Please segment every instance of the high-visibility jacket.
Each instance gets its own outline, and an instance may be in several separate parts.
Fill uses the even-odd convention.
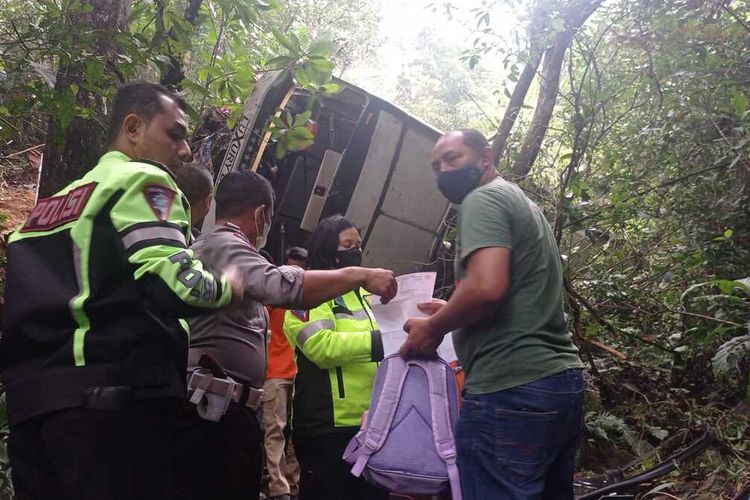
[[[298,370],[294,388],[293,413],[293,428],[296,435],[317,435],[340,431],[348,432],[359,427],[361,416],[369,406],[378,361],[383,360],[383,347],[380,332],[369,305],[363,297],[363,291],[357,290],[336,298],[308,311],[289,310],[285,313],[284,331],[295,352]]]
[[[6,391],[10,423],[15,423],[43,413],[78,406],[96,396],[92,388],[106,386],[130,386],[134,398],[184,397],[188,339],[184,329],[179,327],[178,318],[203,313],[230,303],[232,289],[221,279],[203,268],[186,245],[189,235],[189,206],[167,168],[145,162],[133,162],[122,152],[104,154],[95,168],[53,196],[39,201],[22,227],[9,237],[4,325],[0,351],[0,367]]]

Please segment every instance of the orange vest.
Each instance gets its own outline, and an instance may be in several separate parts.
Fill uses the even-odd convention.
[[[294,353],[285,336],[283,328],[286,309],[267,306],[270,318],[269,325],[270,337],[268,345],[267,379],[274,378],[293,379],[297,372],[297,367],[294,360]]]

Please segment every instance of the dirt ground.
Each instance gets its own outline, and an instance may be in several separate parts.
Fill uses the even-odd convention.
[[[24,153],[18,154],[12,154],[5,157],[0,157],[0,234],[4,236],[11,231],[24,220],[34,205],[37,180],[41,158],[40,149],[33,149]]]
[[[5,214],[6,218],[0,222],[0,234],[5,235],[10,232],[21,223],[23,222],[34,205],[35,191],[35,186],[16,185],[18,186],[10,185],[0,186],[0,213]]]
[[[9,157],[0,157],[0,289],[4,288],[5,276],[5,242],[7,235],[23,222],[34,206],[40,157],[36,149],[27,153]]]

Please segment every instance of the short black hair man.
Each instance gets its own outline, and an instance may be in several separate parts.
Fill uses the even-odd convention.
[[[551,229],[540,209],[515,185],[502,179],[495,169],[491,147],[479,131],[466,129],[446,133],[435,145],[430,159],[439,189],[450,202],[460,205],[455,266],[457,288],[448,302],[436,300],[419,306],[425,312],[434,314],[428,318],[411,318],[403,328],[410,334],[400,350],[405,357],[433,356],[445,333],[458,329],[453,338],[459,360],[466,373],[465,392],[456,438],[463,499],[573,498],[573,476],[577,443],[583,421],[583,366],[567,329],[563,311],[563,278],[559,253]]]
[[[176,178],[176,182],[187,199],[190,205],[190,211],[193,234],[196,238],[200,233],[198,227],[209,212],[213,196],[213,179],[210,173],[206,169],[194,164],[187,164],[175,171]]]
[[[22,227],[9,237],[4,327],[0,350],[0,368],[6,391],[10,428],[9,453],[17,499],[169,499],[169,436],[180,401],[185,398],[187,338],[177,319],[229,305],[234,290],[242,292],[241,280],[218,276],[204,267],[185,246],[189,235],[188,213],[168,166],[177,167],[190,158],[184,102],[162,86],[144,82],[125,84],[114,98],[108,150],[92,170],[53,196],[39,201]]]
[[[307,269],[309,262],[309,255],[308,251],[304,248],[300,247],[291,247],[286,250],[285,255],[285,265],[290,265],[300,267],[304,269]]]
[[[207,389],[205,398],[194,397],[195,405],[186,405],[180,419],[180,429],[176,444],[179,456],[175,469],[177,498],[226,500],[258,498],[262,465],[262,435],[257,416],[265,377],[267,317],[264,305],[307,310],[361,286],[388,301],[397,293],[394,274],[389,270],[352,267],[329,271],[306,271],[298,267],[286,266],[276,267],[259,254],[258,249],[264,246],[272,223],[274,203],[273,190],[268,180],[255,172],[244,170],[229,173],[222,179],[215,193],[216,211],[216,227],[210,232],[204,232],[193,246],[196,256],[214,268],[221,269],[231,264],[236,266],[245,284],[243,302],[234,307],[190,320],[190,348],[187,367],[192,371],[200,370],[200,361],[204,354],[214,359],[226,374],[241,385],[240,396],[231,400],[217,422],[208,421],[213,407],[211,387]]]

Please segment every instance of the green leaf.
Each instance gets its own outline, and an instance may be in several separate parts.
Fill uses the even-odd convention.
[[[272,33],[277,42],[294,54],[299,54],[300,51],[298,49],[289,39],[276,28],[272,28]]]
[[[335,63],[333,61],[326,59],[312,59],[309,64],[314,70],[322,75],[330,76],[331,73],[335,67]]]
[[[728,239],[732,238],[733,234],[733,230],[731,229],[727,229],[723,234],[723,236],[727,239]]]
[[[73,83],[70,85],[70,89],[74,96],[76,96],[77,95],[79,91],[79,87],[77,84]]]
[[[297,116],[294,121],[293,126],[294,127],[303,126],[311,117],[312,112],[308,110],[298,115]]]
[[[278,56],[271,59],[266,62],[266,68],[279,69],[286,67],[293,63],[295,60],[295,58],[287,56]]]
[[[314,136],[310,130],[304,127],[296,127],[289,130],[288,136],[292,139],[302,141],[310,141],[314,139]]]
[[[247,66],[241,69],[236,72],[234,76],[234,80],[239,84],[250,82],[254,81],[255,74],[252,68]]]
[[[335,94],[341,91],[342,87],[339,84],[335,83],[329,83],[322,86],[321,89],[324,93],[330,95]]]
[[[742,93],[738,93],[733,96],[732,101],[732,105],[735,111],[739,116],[743,116],[747,108],[747,99]]]
[[[282,141],[281,141],[277,143],[276,150],[276,158],[280,160],[284,157],[287,151],[287,149],[286,144]]]
[[[713,280],[711,283],[719,288],[724,294],[728,295],[732,295],[736,289],[745,287],[743,283],[738,281],[730,280]]]
[[[323,57],[329,57],[333,51],[334,47],[333,43],[328,39],[321,39],[315,41],[312,43],[308,52],[311,55]]]

